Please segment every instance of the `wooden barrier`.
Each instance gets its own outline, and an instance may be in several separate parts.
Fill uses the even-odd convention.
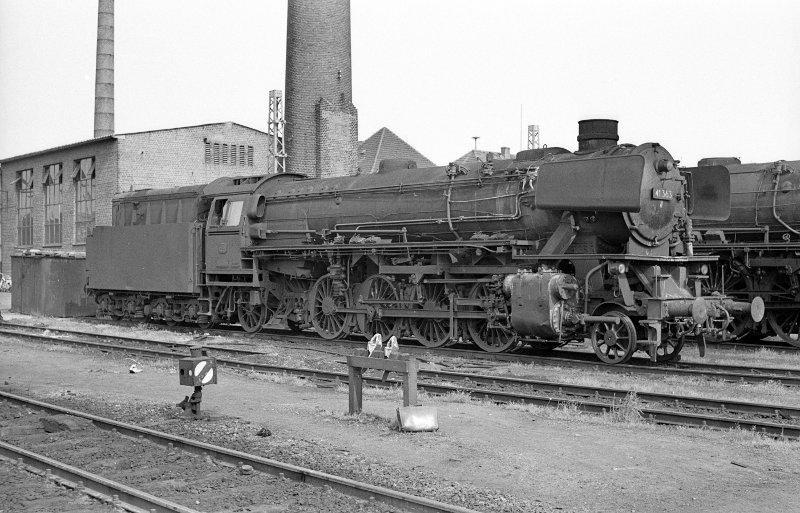
[[[417,374],[419,367],[419,361],[407,355],[393,354],[388,358],[383,358],[383,353],[379,351],[374,352],[371,358],[366,350],[362,350],[356,355],[347,357],[349,389],[349,414],[356,414],[362,412],[363,400],[363,381],[362,374],[365,369],[378,369],[384,371],[382,379],[386,380],[390,372],[396,372],[403,375],[403,403],[405,407],[417,405]]]

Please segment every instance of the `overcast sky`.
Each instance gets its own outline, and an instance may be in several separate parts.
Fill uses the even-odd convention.
[[[626,1],[352,0],[353,99],[359,113],[359,139],[363,140],[385,125],[440,166],[473,148],[473,136],[479,136],[478,149],[499,151],[501,145],[519,151],[527,124],[540,124],[542,144],[576,149],[577,120],[602,117],[620,121],[620,143],[660,142],[687,166],[706,156],[737,156],[748,162],[800,158],[800,2],[795,0],[699,1]],[[231,120],[266,132],[269,89],[284,89],[286,0],[117,0],[115,7],[115,130],[122,133]],[[93,122],[97,0],[0,0],[0,159],[93,137]]]

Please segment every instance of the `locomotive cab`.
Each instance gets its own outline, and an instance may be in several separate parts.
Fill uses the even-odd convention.
[[[220,196],[213,199],[206,226],[206,271],[210,272],[236,270],[242,270],[241,252],[242,240],[243,207],[248,197],[244,195],[237,196]]]

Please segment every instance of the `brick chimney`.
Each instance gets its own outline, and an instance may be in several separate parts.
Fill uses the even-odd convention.
[[[94,134],[95,138],[112,135],[114,131],[114,0],[99,0],[98,13],[96,63],[95,97]]]
[[[350,0],[288,0],[285,94],[285,130],[286,170],[314,177],[345,176],[357,173],[358,126],[356,109],[352,102],[351,46],[350,35]]]

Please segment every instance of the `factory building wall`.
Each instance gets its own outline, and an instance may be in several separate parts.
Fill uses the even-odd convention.
[[[119,192],[152,188],[164,188],[207,183],[222,176],[248,176],[268,173],[269,167],[269,139],[267,134],[235,123],[218,123],[156,131],[126,134],[118,136],[119,158]]]
[[[55,253],[84,252],[85,248],[84,231],[76,230],[76,181],[73,177],[76,162],[88,158],[94,158],[93,226],[111,225],[111,200],[115,194],[145,188],[161,188],[206,183],[223,176],[246,176],[266,174],[269,168],[269,146],[267,134],[235,123],[217,123],[205,125],[119,135],[70,145],[1,161],[2,185],[0,216],[0,236],[2,240],[2,273],[11,273],[11,256],[27,250],[38,250]],[[61,227],[59,240],[45,241],[45,232],[54,228],[45,226],[45,186],[43,182],[46,166],[61,164]],[[30,191],[30,236],[19,237],[19,172],[31,170]],[[235,155],[236,165],[230,162]]]
[[[77,177],[73,177],[76,161],[94,157],[94,224],[110,224],[111,218],[110,199],[106,202],[101,198],[109,198],[117,191],[117,154],[115,141],[111,138],[47,152],[3,163],[0,169],[2,173],[3,207],[0,213],[3,250],[2,273],[11,273],[11,254],[31,248],[63,252],[83,252],[86,241],[76,233],[75,215],[77,187]],[[45,167],[61,163],[61,231],[59,240],[45,241],[45,187],[44,181]],[[19,228],[19,190],[23,185],[19,179],[21,173],[31,169],[30,194],[31,218],[30,241],[26,235],[21,236]]]

